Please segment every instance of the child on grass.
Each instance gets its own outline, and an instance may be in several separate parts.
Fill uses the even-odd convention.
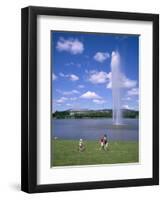
[[[79,142],[79,151],[81,152],[85,150],[85,146],[83,142],[83,139],[80,139]]]
[[[108,142],[107,135],[105,134],[103,139],[104,141],[104,150],[108,150]]]
[[[100,150],[102,150],[102,149],[106,151],[107,149],[108,151],[108,141],[106,133],[100,140]]]
[[[103,136],[100,140],[100,150],[104,149],[104,139]]]

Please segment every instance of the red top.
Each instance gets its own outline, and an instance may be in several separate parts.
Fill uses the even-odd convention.
[[[101,137],[100,142],[104,142],[104,139],[102,138]]]

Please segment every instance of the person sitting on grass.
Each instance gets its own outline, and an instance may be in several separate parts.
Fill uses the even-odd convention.
[[[85,150],[85,146],[83,142],[83,139],[80,139],[79,142],[79,152],[83,152]]]

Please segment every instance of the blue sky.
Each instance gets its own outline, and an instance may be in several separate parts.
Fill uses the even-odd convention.
[[[122,88],[122,107],[130,109],[138,110],[138,91],[139,86],[138,81],[138,67],[139,36],[133,35],[101,34],[89,33],[67,32],[51,31],[51,50],[52,72],[52,111],[72,109],[99,109],[112,108],[112,83],[111,62],[114,55],[119,55],[122,74],[122,78],[121,82]]]

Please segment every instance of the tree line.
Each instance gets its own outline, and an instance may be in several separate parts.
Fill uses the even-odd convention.
[[[86,111],[82,112],[78,111],[73,111],[73,112],[68,110],[66,111],[57,111],[52,114],[52,117],[58,119],[69,119],[67,118],[73,119],[90,118],[112,118],[112,110],[104,111]],[[123,110],[123,117],[126,118],[138,118],[139,114],[139,112],[138,111],[130,110]]]

